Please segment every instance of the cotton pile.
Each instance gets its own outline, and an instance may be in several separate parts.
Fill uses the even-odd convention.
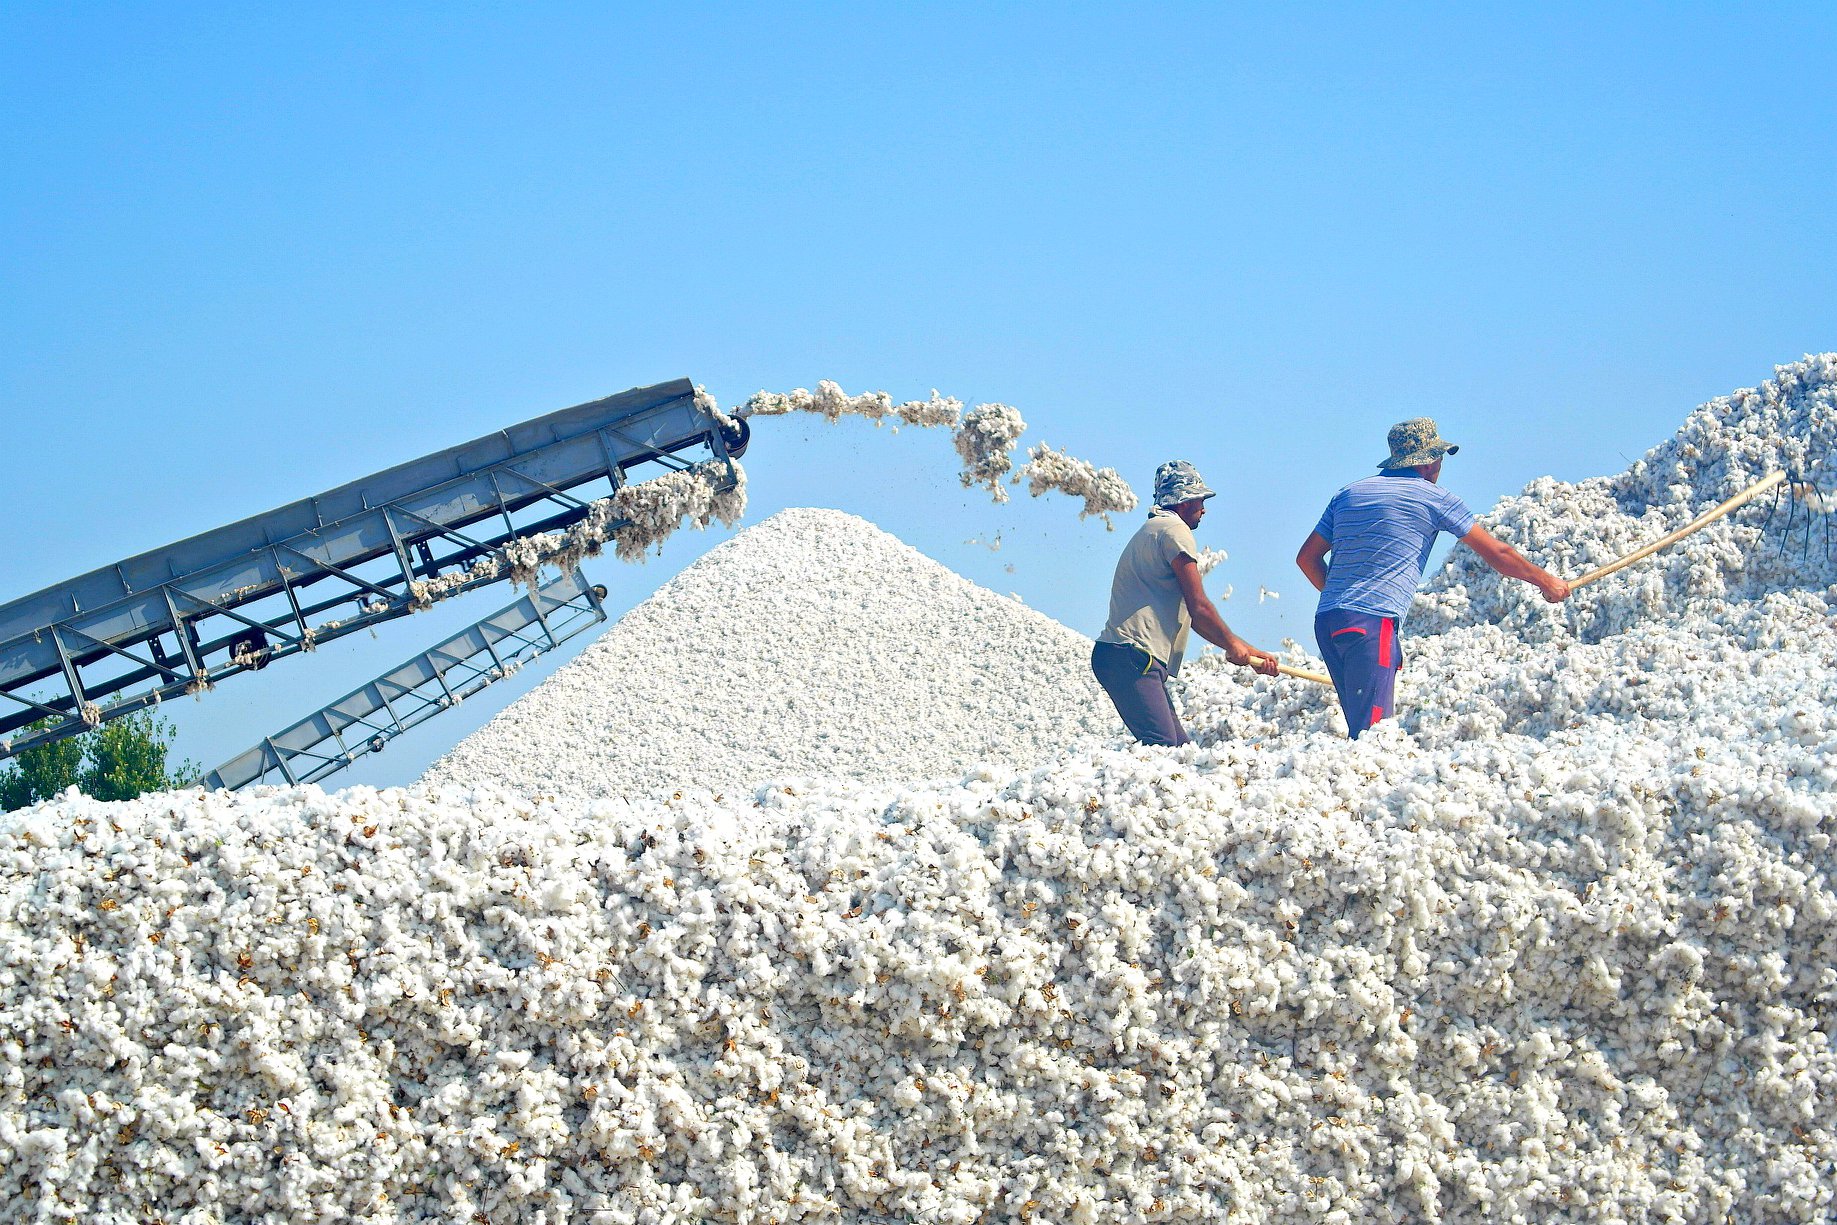
[[[1084,744],[1030,767],[987,765],[926,783],[813,776],[739,791],[585,800],[488,784],[164,795],[116,805],[69,796],[0,820],[0,1200],[20,1220],[640,1222],[1813,1222],[1837,1219],[1837,851],[1837,589],[1820,563],[1773,565],[1745,514],[1718,536],[1741,546],[1742,570],[1718,546],[1601,584],[1567,611],[1453,565],[1416,609],[1401,717],[1347,743],[1326,691],[1197,658],[1184,669],[1180,696],[1198,743],[1176,751]],[[1537,484],[1497,513],[1579,560],[1654,536],[1747,474],[1671,468],[1672,443],[1606,483]],[[1834,364],[1818,358],[1692,416],[1680,440],[1731,433],[1779,451],[1820,442]]]
[[[1111,713],[1089,670],[1090,640],[1014,600],[981,588],[857,517],[827,509],[784,510],[715,548],[625,616],[580,656],[448,753],[428,771],[428,780],[469,785],[489,783],[578,801],[691,788],[733,792],[778,776],[820,775],[879,781],[944,777],[984,763],[1029,767],[1110,732]]]
[[[1691,414],[1675,437],[1654,448],[1623,473],[1568,485],[1545,477],[1493,508],[1485,517],[1488,528],[1558,574],[1574,575],[1598,567],[1676,529],[1775,470],[1828,491],[1837,483],[1837,354],[1822,354],[1777,369],[1773,380],[1710,402]],[[1813,528],[1786,540],[1783,530],[1791,507],[1764,499],[1632,568],[1581,591],[1559,609],[1521,598],[1522,586],[1500,578],[1467,550],[1455,550],[1418,599],[1410,619],[1416,633],[1487,622],[1539,639],[1598,638],[1647,622],[1710,609],[1720,602],[1751,601],[1771,591],[1826,588],[1837,582],[1837,551],[1828,498],[1801,494],[1797,523]]]

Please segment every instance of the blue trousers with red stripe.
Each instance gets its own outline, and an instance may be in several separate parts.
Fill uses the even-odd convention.
[[[1397,618],[1344,610],[1329,610],[1317,614],[1315,625],[1316,638],[1344,712],[1350,736],[1355,739],[1365,730],[1394,712],[1395,681],[1402,657],[1396,641]]]

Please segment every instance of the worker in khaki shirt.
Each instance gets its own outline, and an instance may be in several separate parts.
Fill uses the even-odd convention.
[[[1174,746],[1190,742],[1167,692],[1167,679],[1179,672],[1190,628],[1225,651],[1230,662],[1251,667],[1267,675],[1276,675],[1276,657],[1247,644],[1230,630],[1204,592],[1193,531],[1205,514],[1205,501],[1215,495],[1191,463],[1177,459],[1161,465],[1156,471],[1154,506],[1146,522],[1127,544],[1115,570],[1108,621],[1092,650],[1092,669],[1132,735],[1143,744]]]

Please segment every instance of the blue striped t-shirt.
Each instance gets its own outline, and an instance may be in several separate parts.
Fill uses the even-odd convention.
[[[1348,484],[1334,496],[1314,529],[1331,545],[1326,584],[1320,595],[1318,611],[1346,610],[1402,619],[1413,598],[1438,532],[1446,531],[1458,538],[1469,533],[1477,519],[1459,497],[1411,471],[1399,474],[1383,473]]]

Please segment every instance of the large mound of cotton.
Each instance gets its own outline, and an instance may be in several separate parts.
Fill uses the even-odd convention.
[[[1829,487],[1837,480],[1837,352],[1783,366],[1763,385],[1711,401],[1691,414],[1677,433],[1623,473],[1570,484],[1543,477],[1484,515],[1488,528],[1552,571],[1573,578],[1670,533],[1775,470]],[[1411,610],[1412,629],[1419,633],[1478,622],[1501,624],[1525,636],[1595,639],[1652,619],[1668,618],[1706,600],[1751,600],[1771,591],[1837,585],[1837,537],[1824,499],[1802,495],[1796,511],[1799,533],[1784,532],[1789,508],[1764,498],[1636,566],[1581,590],[1562,606],[1545,605],[1519,583],[1502,579],[1468,550],[1456,549]]]
[[[948,788],[770,788],[754,800],[540,805],[484,791],[185,793],[108,806],[73,796],[0,823],[0,1193],[26,1219],[166,1219],[591,1221],[988,1220],[1819,1220],[1833,1212],[1837,902],[1830,882],[1837,725],[1830,704],[1808,701],[1650,739],[1605,722],[1554,735],[1425,748],[1394,724],[1353,745],[1321,733],[1174,751],[1090,751],[1028,776],[985,771]]]
[[[821,775],[885,781],[953,775],[981,762],[1029,766],[1112,730],[1113,715],[1088,671],[1089,640],[1026,606],[971,583],[864,521],[838,511],[792,510],[774,516],[720,545],[629,613],[565,668],[453,749],[428,774],[429,781],[497,785],[576,800],[695,787],[729,791],[778,776]]]

